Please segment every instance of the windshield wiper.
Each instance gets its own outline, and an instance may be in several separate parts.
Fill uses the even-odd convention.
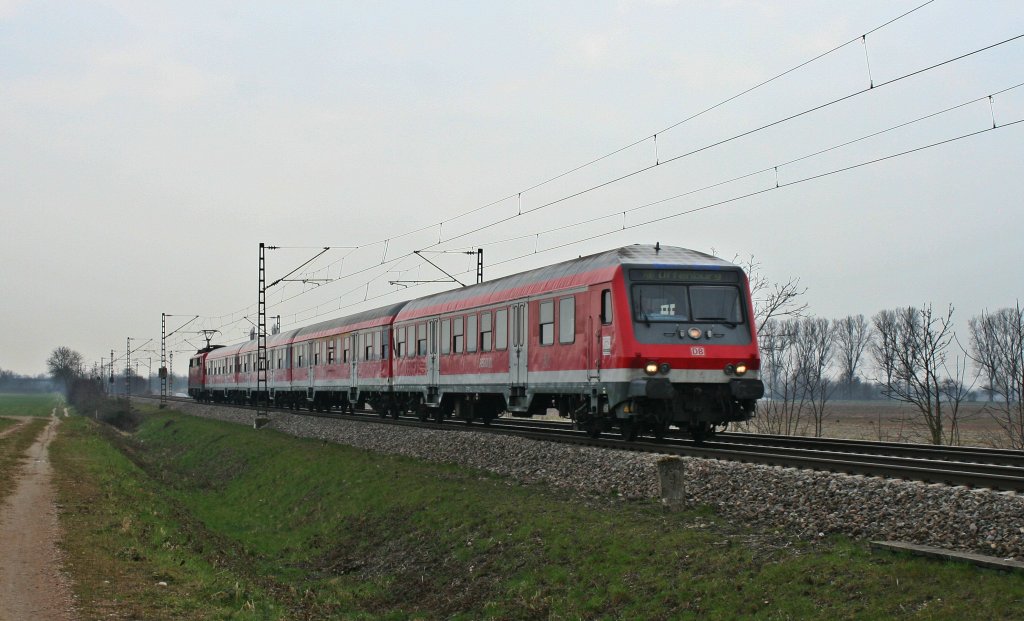
[[[638,309],[642,319],[647,327],[650,327],[650,321],[645,311],[644,310],[643,305],[642,294],[638,294]]]

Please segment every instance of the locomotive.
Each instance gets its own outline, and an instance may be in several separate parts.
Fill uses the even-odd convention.
[[[422,297],[272,335],[267,340],[267,394],[257,393],[257,341],[204,348],[190,359],[189,395],[197,400],[243,404],[263,399],[277,407],[348,411],[368,405],[382,416],[413,412],[423,420],[453,418],[487,424],[500,415],[531,417],[555,411],[595,437],[613,429],[632,441],[640,432],[660,438],[673,426],[699,440],[730,422],[749,420],[764,391],[748,279],[739,266],[702,252],[656,244],[627,246],[466,287]]]

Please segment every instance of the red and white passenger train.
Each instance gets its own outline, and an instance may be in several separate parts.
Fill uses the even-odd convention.
[[[747,277],[738,266],[712,256],[682,248],[633,245],[268,336],[268,401],[276,406],[324,411],[369,406],[382,415],[413,411],[423,419],[451,417],[488,423],[504,412],[517,417],[544,414],[553,408],[594,435],[616,428],[630,440],[640,431],[661,437],[672,424],[698,438],[729,422],[749,419],[764,389],[759,377],[760,362]],[[190,360],[189,395],[200,400],[242,404],[257,402],[257,341],[201,350]]]

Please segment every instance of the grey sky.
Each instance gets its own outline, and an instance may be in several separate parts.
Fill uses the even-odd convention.
[[[194,326],[223,330],[222,343],[245,338],[256,299],[258,242],[290,246],[354,246],[394,237],[356,251],[334,249],[315,263],[316,277],[344,278],[320,287],[291,283],[272,289],[270,312],[293,326],[438,290],[439,284],[403,290],[388,280],[438,278],[439,273],[407,253],[519,212],[517,197],[412,236],[395,237],[508,196],[647,136],[874,28],[922,2],[880,2],[469,2],[41,2],[0,0],[0,191],[4,220],[0,259],[0,368],[40,373],[50,349],[67,344],[91,362],[124,350],[126,336],[150,339],[159,351],[160,312],[203,316]],[[1024,38],[893,84],[889,80],[1024,32],[1024,2],[938,0],[866,38],[874,91],[433,248],[485,248],[488,278],[633,242],[666,244],[756,257],[771,278],[801,277],[813,313],[831,317],[910,304],[956,305],[958,320],[1023,298],[1024,124],[520,259],[511,258],[775,186],[775,170],[623,215],[623,211],[788,161],[1024,82]],[[663,161],[868,87],[865,46],[858,42],[657,137],[657,157]],[[987,128],[1024,118],[1024,87],[920,123],[777,170],[781,184]],[[655,163],[655,143],[651,140],[521,196],[524,211]],[[314,254],[312,249],[269,252],[269,276],[279,277]],[[450,271],[473,269],[468,255],[427,255]],[[537,237],[504,241],[605,215],[610,218]]]

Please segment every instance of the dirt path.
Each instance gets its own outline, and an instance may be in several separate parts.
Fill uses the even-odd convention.
[[[48,450],[49,444],[56,435],[59,419],[54,417],[27,452],[28,460],[20,467],[18,486],[0,509],[0,621],[42,620],[69,621],[75,619],[69,581],[60,571],[61,558],[56,543],[60,537]]]

